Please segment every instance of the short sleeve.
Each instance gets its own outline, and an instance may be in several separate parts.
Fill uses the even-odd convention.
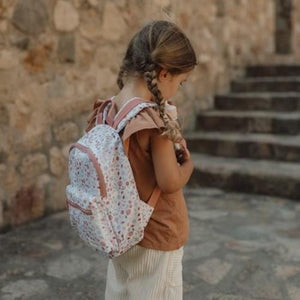
[[[123,142],[133,134],[144,129],[157,129],[162,130],[165,126],[157,111],[151,107],[148,107],[144,109],[137,115],[129,121],[124,129],[124,130],[122,137]]]

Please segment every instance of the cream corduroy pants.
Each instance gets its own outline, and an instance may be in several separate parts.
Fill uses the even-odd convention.
[[[109,260],[107,272],[107,278],[105,294],[105,300],[182,300],[183,294],[182,265],[183,251],[183,247],[176,250],[168,251],[163,251],[145,248],[135,244],[129,251],[118,257]]]

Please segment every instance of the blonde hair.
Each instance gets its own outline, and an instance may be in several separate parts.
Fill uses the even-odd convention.
[[[154,100],[158,105],[158,111],[164,123],[165,127],[162,133],[175,142],[179,142],[182,138],[180,131],[180,127],[178,123],[169,119],[165,112],[165,100],[158,88],[157,81],[159,74],[162,69],[166,69],[170,74],[175,75],[191,71],[197,63],[195,52],[189,40],[186,36],[174,23],[167,21],[152,21],[144,26],[142,29],[135,34],[129,43],[127,50],[118,74],[117,83],[120,89],[124,87],[123,78],[137,73],[145,79],[148,88],[153,96]]]

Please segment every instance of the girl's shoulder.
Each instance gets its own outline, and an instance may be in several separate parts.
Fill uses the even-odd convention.
[[[165,126],[163,121],[160,116],[158,111],[153,107],[146,107],[133,118],[128,122],[124,130],[123,137],[122,135],[123,140],[125,140],[133,134],[142,130],[147,129],[155,129],[161,131]]]

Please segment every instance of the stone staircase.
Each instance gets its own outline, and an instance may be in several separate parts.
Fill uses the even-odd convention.
[[[253,66],[247,68],[245,78],[234,80],[231,84],[231,92],[226,95],[216,95],[215,100],[215,110],[203,112],[198,115],[196,125],[196,131],[186,135],[187,143],[193,158],[195,169],[189,183],[191,187],[200,186],[215,187],[233,191],[284,197],[295,199],[300,199],[300,66]]]

